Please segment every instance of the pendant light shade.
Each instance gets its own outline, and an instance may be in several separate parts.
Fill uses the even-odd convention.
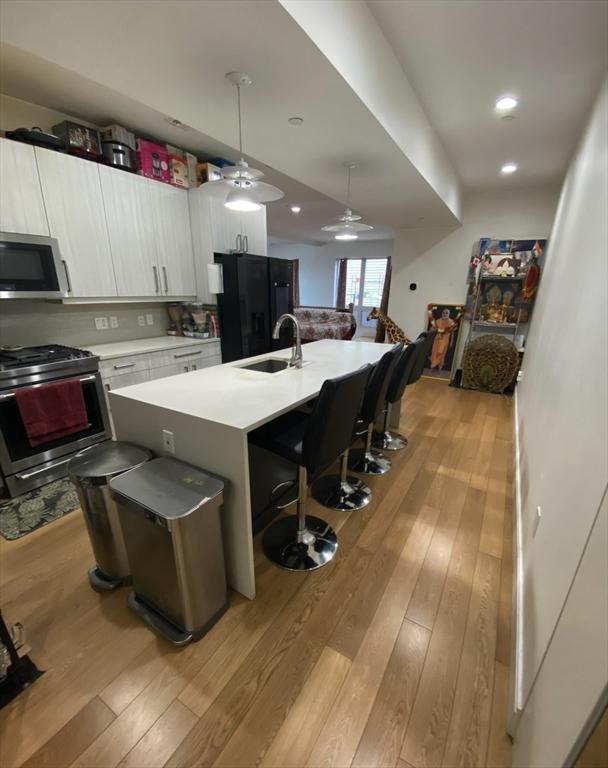
[[[261,204],[254,199],[247,189],[239,185],[230,191],[227,196],[224,204],[226,208],[233,210],[244,212],[258,210],[261,208]]]
[[[334,233],[334,239],[342,241],[357,240],[359,232],[368,231],[374,228],[361,222],[362,217],[353,213],[349,206],[350,200],[350,180],[351,172],[355,167],[354,165],[346,164],[347,174],[346,201],[347,208],[342,216],[338,218],[338,224],[329,225],[322,227],[323,231]]]
[[[250,167],[242,156],[242,124],[240,90],[242,86],[249,86],[252,82],[247,74],[236,72],[230,72],[225,77],[236,87],[237,93],[238,122],[240,159],[234,166],[227,166],[222,169],[222,179],[207,182],[202,185],[209,194],[216,194],[224,199],[224,206],[229,209],[244,212],[259,210],[264,203],[271,202],[282,198],[285,194],[280,189],[261,180],[264,175],[262,171]]]

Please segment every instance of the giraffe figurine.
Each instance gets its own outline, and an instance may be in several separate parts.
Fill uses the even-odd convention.
[[[384,325],[389,343],[393,344],[401,342],[402,343],[407,344],[411,343],[411,339],[409,339],[403,330],[387,315],[381,310],[373,307],[367,318],[368,321],[375,319]]]

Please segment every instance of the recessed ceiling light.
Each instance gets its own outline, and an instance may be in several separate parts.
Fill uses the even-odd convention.
[[[503,165],[501,169],[501,173],[507,175],[511,174],[517,171],[518,167],[516,163],[511,162]]]
[[[296,205],[292,205],[290,208],[291,212],[295,214],[299,214],[301,210],[301,207]]]
[[[297,116],[293,116],[289,118],[288,119],[288,123],[293,126],[301,126],[305,120],[301,117]]]
[[[509,111],[513,109],[517,106],[518,102],[516,98],[512,96],[507,95],[499,98],[495,103],[495,108],[500,112],[505,112]]]

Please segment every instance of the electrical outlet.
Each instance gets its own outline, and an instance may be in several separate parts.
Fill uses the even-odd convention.
[[[166,453],[171,455],[175,455],[174,435],[172,431],[166,430],[162,430],[162,438],[163,448]]]
[[[110,322],[110,326],[113,330],[119,327],[118,317],[116,316],[110,316],[109,320]]]
[[[539,504],[536,509],[536,512],[533,524],[533,530],[532,534],[534,538],[536,534],[541,521],[542,515],[542,509]]]
[[[109,326],[108,325],[108,319],[105,317],[96,317],[95,320],[95,328],[98,330],[107,330]]]
[[[146,325],[146,321],[144,315],[139,315],[138,318],[138,324],[140,327],[144,327]]]
[[[152,314],[151,313],[147,313],[146,316],[146,321],[147,325],[151,325],[150,326],[154,324],[154,319]]]

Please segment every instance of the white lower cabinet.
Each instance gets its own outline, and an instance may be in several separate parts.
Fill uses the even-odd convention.
[[[114,427],[107,393],[117,389],[205,368],[221,364],[221,352],[220,339],[199,344],[187,345],[185,347],[113,358],[106,358],[99,363],[113,435]]]

